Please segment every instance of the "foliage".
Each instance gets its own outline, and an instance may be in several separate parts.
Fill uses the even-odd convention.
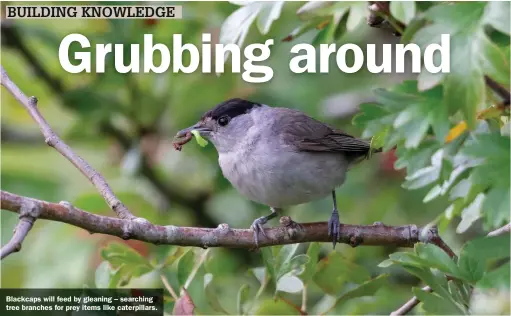
[[[175,313],[220,314],[301,314],[304,305],[308,314],[387,314],[415,294],[423,303],[415,311],[436,314],[488,314],[509,313],[509,309],[491,301],[499,299],[509,304],[509,237],[478,237],[510,221],[510,180],[509,109],[485,82],[485,75],[506,87],[510,84],[509,2],[467,3],[423,2],[391,2],[390,9],[392,25],[404,25],[401,43],[416,43],[422,47],[437,42],[443,32],[451,35],[451,73],[443,75],[421,72],[416,79],[393,84],[391,76],[331,74],[293,76],[286,73],[289,56],[288,45],[303,41],[313,44],[376,41],[385,30],[368,35],[367,2],[308,2],[304,4],[277,2],[238,1],[230,3],[187,3],[185,20],[98,20],[93,23],[65,24],[19,23],[19,29],[48,72],[62,81],[61,89],[41,81],[15,51],[2,48],[2,64],[22,90],[39,97],[41,108],[51,125],[73,143],[84,157],[107,177],[123,202],[138,214],[158,224],[196,225],[209,216],[233,226],[247,227],[263,207],[255,206],[234,194],[215,166],[217,157],[212,146],[190,146],[179,155],[165,147],[165,139],[171,138],[174,132],[193,123],[211,105],[232,96],[249,96],[270,104],[295,107],[318,117],[325,110],[317,105],[328,96],[374,88],[374,101],[362,101],[360,112],[345,129],[371,139],[371,146],[398,156],[393,166],[406,172],[404,181],[398,173],[387,174],[375,158],[350,172],[350,179],[338,193],[344,222],[369,223],[383,219],[392,223],[436,224],[460,252],[456,261],[431,244],[417,244],[412,252],[396,252],[391,248],[331,248],[319,244],[278,246],[240,254],[224,249],[201,250],[114,242],[104,238],[99,261],[94,251],[99,240],[43,222],[36,239],[29,236],[19,257],[2,261],[3,285],[46,286],[76,286],[88,281],[98,287],[166,287],[166,311]],[[219,33],[219,42],[241,44],[276,38],[271,60],[276,75],[271,84],[255,86],[240,82],[238,75],[168,74],[122,75],[110,70],[101,75],[86,74],[72,75],[62,72],[56,56],[63,35],[82,32],[94,43],[139,43],[144,33],[153,33],[155,42],[169,43],[173,33],[183,33],[183,41],[200,45],[202,32],[210,32],[213,25]],[[67,199],[77,206],[104,215],[111,211],[74,168],[38,146],[2,146],[2,189],[53,201]],[[322,201],[293,209],[293,220],[314,221],[325,220],[331,204]],[[4,92],[2,99],[2,116],[27,131],[34,124]],[[2,216],[2,236],[5,241],[16,219]],[[192,200],[195,193],[207,192],[211,198],[205,202]],[[430,286],[434,292],[421,291],[422,284]],[[335,125],[346,124],[346,120],[332,120]],[[113,67],[113,58],[108,58],[106,68]],[[121,134],[120,138],[109,130],[112,126]],[[45,246],[58,243],[54,250]],[[159,178],[158,185],[148,183]],[[450,230],[454,224],[457,235]]]
[[[425,311],[436,314],[469,314],[471,292],[488,289],[509,289],[509,260],[506,264],[498,260],[508,259],[510,243],[509,236],[500,236],[498,237],[487,237],[476,239],[467,243],[461,251],[460,258],[455,262],[438,247],[428,244],[417,244],[413,252],[399,252],[391,254],[389,258],[378,266],[386,268],[393,264],[398,264],[410,273],[417,276],[433,289],[433,294],[416,288],[412,291],[423,303],[423,307]]]

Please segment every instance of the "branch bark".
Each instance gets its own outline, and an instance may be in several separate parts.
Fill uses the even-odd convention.
[[[508,223],[502,227],[495,230],[489,233],[488,234],[487,236],[495,237],[498,236],[505,234],[510,234],[511,232],[511,223]]]
[[[37,106],[37,98],[33,97],[28,98],[9,77],[3,66],[0,65],[1,77],[1,83],[16,99],[27,111],[33,119],[39,126],[42,133],[45,138],[46,144],[52,147],[68,160],[85,175],[101,194],[111,209],[122,219],[133,219],[135,217],[119,199],[115,195],[102,175],[89,165],[84,159],[79,156],[66,144],[62,140],[51,128],[40,112]]]
[[[0,259],[2,259],[13,253],[21,250],[22,244],[29,231],[30,231],[35,221],[40,215],[40,210],[39,205],[28,199],[23,201],[19,208],[19,221],[14,229],[14,233],[12,238],[5,246],[0,249]]]
[[[226,224],[221,224],[216,228],[206,228],[170,226],[159,226],[143,220],[129,220],[97,215],[74,207],[66,202],[54,203],[21,196],[1,190],[1,209],[19,213],[24,203],[34,203],[40,211],[39,218],[61,222],[85,229],[91,233],[98,233],[111,235],[126,239],[134,239],[155,244],[165,244],[182,246],[243,248],[256,249],[253,233],[250,229],[232,229]],[[419,228],[415,225],[395,226],[387,226],[380,223],[376,223],[370,226],[341,224],[341,237],[339,242],[348,244],[354,247],[361,245],[394,245],[400,247],[411,247],[419,241],[429,242],[421,237],[425,235],[435,239],[436,233],[428,227]],[[261,236],[259,247],[308,242],[332,242],[328,235],[327,222],[321,222],[298,224],[285,215],[280,220],[280,226],[265,230],[267,237]],[[429,230],[424,234],[424,229]]]
[[[510,106],[511,93],[504,87],[491,78],[489,76],[485,75],[485,82],[488,87],[489,87],[498,95],[503,99],[503,103],[501,103],[505,106]]]
[[[390,314],[392,316],[404,315],[411,311],[414,307],[420,303],[420,300],[415,296],[408,301],[395,311]],[[428,292],[432,292],[432,288],[428,286],[426,286],[422,288],[423,291]]]

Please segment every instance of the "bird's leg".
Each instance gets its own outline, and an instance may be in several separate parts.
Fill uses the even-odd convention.
[[[332,237],[334,250],[336,245],[336,244],[340,237],[340,224],[337,206],[336,195],[335,190],[332,191],[333,205],[333,210],[330,218],[328,222],[328,235]]]
[[[277,209],[272,207],[270,208],[272,213],[266,216],[263,216],[258,218],[252,223],[251,228],[254,232],[254,238],[256,245],[256,247],[259,247],[259,241],[258,237],[259,233],[265,237],[267,237],[265,232],[263,226],[266,223],[270,220],[274,218],[278,215],[277,213]]]

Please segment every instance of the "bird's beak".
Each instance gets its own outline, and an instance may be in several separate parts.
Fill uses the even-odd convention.
[[[208,136],[209,134],[212,130],[204,125],[205,124],[201,121],[193,125],[178,132],[176,136],[179,137],[183,137],[187,134],[193,131],[193,130],[197,130],[201,136]]]

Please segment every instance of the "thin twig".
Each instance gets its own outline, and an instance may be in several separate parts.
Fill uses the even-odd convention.
[[[368,25],[372,27],[381,28],[387,28],[391,29],[396,36],[401,36],[404,32],[406,25],[396,20],[392,15],[390,11],[390,1],[369,1],[369,14],[366,20]]]
[[[8,76],[3,66],[0,66],[1,76],[1,83],[20,103],[27,111],[36,123],[38,124],[47,144],[55,149],[85,175],[101,194],[111,209],[122,219],[134,219],[135,217],[119,199],[115,195],[102,175],[90,166],[84,159],[79,156],[66,144],[62,140],[51,128],[40,112],[37,106],[37,98],[33,97],[27,98],[26,96]]]
[[[166,277],[162,274],[160,274],[160,277],[165,287],[174,299],[176,301],[177,301],[179,297],[177,295],[168,281]]]
[[[13,194],[5,191],[1,191],[1,204],[3,210],[19,213],[23,203],[33,202],[41,209],[39,218],[62,222],[85,229],[91,233],[100,233],[123,238],[127,228],[132,232],[128,238],[158,244],[165,244],[183,246],[192,246],[205,248],[216,247],[255,249],[253,233],[250,229],[232,229],[226,224],[221,224],[216,228],[165,226],[154,225],[148,221],[132,220],[126,220],[93,214],[82,210],[65,203],[53,203]],[[339,242],[355,247],[361,245],[370,246],[393,245],[399,247],[411,247],[418,242],[423,229],[415,225],[391,226],[376,223],[372,225],[357,225],[341,224],[340,230],[341,234]],[[260,247],[298,243],[313,242],[331,242],[328,232],[328,222],[319,222],[298,224],[285,215],[280,222],[280,226],[265,229],[267,237],[261,236],[259,243]]]
[[[419,300],[416,296],[414,296],[408,301],[395,311],[390,314],[392,316],[404,315],[411,311],[420,301]],[[422,288],[423,291],[428,292],[432,292],[432,291],[431,287],[427,286],[426,286]]]
[[[426,236],[421,236],[425,238],[424,242],[427,243],[431,243],[435,245],[441,249],[446,253],[454,260],[457,260],[457,257],[455,253],[444,241],[439,235],[438,233],[438,229],[436,225],[432,225],[434,226],[430,226],[429,230],[423,230],[423,232],[425,232],[430,235]]]
[[[487,234],[489,235],[486,236],[494,237],[499,236],[505,234],[509,234],[511,231],[511,223],[508,223],[502,227],[495,230]]]
[[[306,312],[307,314],[307,285],[304,284],[303,286],[302,293],[302,299],[301,312],[305,314]]]
[[[196,274],[202,265],[205,261],[209,253],[210,249],[206,249],[202,254],[199,260],[193,269],[185,282],[184,286],[183,284],[183,289],[188,289]]]
[[[498,95],[503,99],[503,105],[509,107],[510,103],[511,95],[510,91],[508,90],[504,87],[488,76],[486,75],[484,76],[486,84],[489,87]]]

